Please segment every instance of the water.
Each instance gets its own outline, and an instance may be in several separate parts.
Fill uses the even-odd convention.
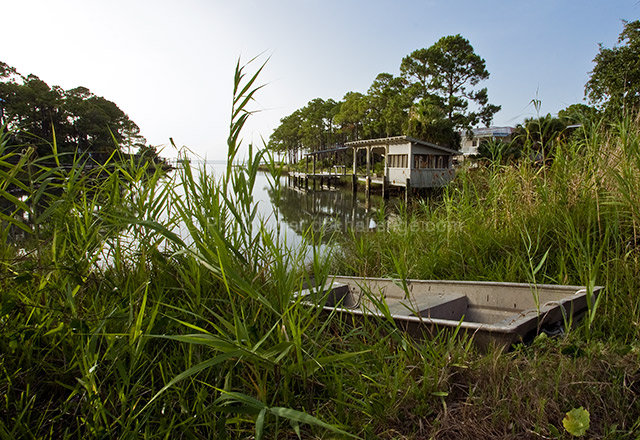
[[[304,234],[312,234],[325,246],[334,234],[341,234],[353,230],[359,232],[368,230],[376,225],[379,220],[377,207],[382,201],[380,197],[372,196],[369,209],[365,205],[364,195],[360,192],[355,199],[349,187],[306,191],[287,186],[287,177],[281,177],[279,195],[273,189],[273,178],[269,173],[259,172],[256,178],[253,195],[258,205],[258,215],[265,223],[268,228],[276,228],[279,224],[282,239],[287,246],[296,247],[302,244]],[[223,175],[226,170],[226,164],[206,162],[203,166],[217,178]],[[191,165],[197,168],[204,164]]]
[[[365,204],[364,195],[359,192],[355,198],[349,187],[307,191],[287,186],[287,176],[280,179],[280,191],[276,192],[273,187],[273,178],[269,173],[259,172],[256,178],[253,195],[258,207],[258,218],[254,227],[254,231],[258,230],[262,220],[268,229],[274,230],[279,227],[281,243],[292,250],[312,241],[302,239],[312,237],[321,255],[325,254],[329,249],[328,245],[336,235],[347,233],[352,230],[358,232],[370,230],[380,222],[377,208],[382,202],[380,196],[372,196],[368,208]],[[209,175],[217,179],[221,178],[226,171],[226,164],[213,162],[195,162],[190,163],[195,176],[204,167]],[[111,242],[105,242],[99,251],[98,265],[107,266],[112,263],[113,255]],[[119,236],[119,244],[125,248],[135,249],[137,241],[125,228]],[[185,224],[176,224],[172,230],[180,235],[187,244],[192,243]],[[163,212],[157,220],[166,225],[171,213],[171,205],[167,212]],[[180,194],[179,176],[175,175],[176,191]],[[308,253],[309,258],[313,257],[313,253]]]

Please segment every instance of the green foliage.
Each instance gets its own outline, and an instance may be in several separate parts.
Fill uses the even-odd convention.
[[[515,142],[512,141],[508,142],[492,139],[485,142],[481,142],[478,147],[478,157],[489,160],[491,164],[498,165],[503,165],[513,163],[520,158],[522,153],[521,146],[517,141]]]
[[[584,141],[584,130],[578,131],[578,135],[572,136],[573,131],[567,130],[569,123],[578,121],[585,127],[597,127],[600,121],[594,108],[576,104],[559,113],[558,117],[554,117],[550,114],[533,118],[528,118],[513,130],[511,141],[494,140],[482,141],[478,147],[478,157],[486,159],[495,164],[504,164],[511,163],[525,156],[540,164],[545,163],[555,156],[558,145],[565,143],[571,136],[577,144]]]
[[[596,108],[582,104],[573,104],[558,112],[558,118],[569,125],[576,124],[581,124],[590,125],[600,120],[602,116]]]
[[[325,149],[335,142],[335,129],[334,118],[338,110],[338,104],[332,99],[325,100],[317,98],[308,103],[305,107],[300,110],[300,115],[302,123],[300,127],[301,141],[307,150],[314,151]]]
[[[461,129],[467,129],[477,124],[481,121],[488,126],[496,112],[500,110],[500,106],[493,105],[488,103],[488,93],[486,88],[475,90],[469,88],[490,77],[484,59],[477,55],[468,40],[458,34],[444,37],[428,48],[416,50],[402,60],[400,69],[403,76],[417,88],[417,96],[441,108],[456,128]],[[470,112],[469,105],[470,101],[478,106],[478,110]]]
[[[145,140],[140,134],[139,127],[114,103],[102,97],[94,95],[89,89],[82,87],[65,90],[57,86],[51,87],[34,75],[21,75],[12,67],[0,62],[0,97],[3,101],[3,120],[7,127],[13,134],[10,143],[19,145],[26,144],[36,145],[37,155],[46,155],[50,152],[47,142],[55,137],[59,152],[93,153],[94,157],[106,160],[117,147],[138,148],[145,145]],[[62,156],[64,161],[71,156]]]
[[[365,318],[357,322],[305,306],[291,294],[313,279],[321,285],[328,277],[330,260],[304,235],[309,247],[285,248],[279,229],[266,228],[258,215],[253,195],[259,162],[269,153],[249,147],[248,159],[236,168],[242,128],[251,112],[246,106],[255,95],[257,76],[238,65],[228,143],[229,165],[223,177],[184,165],[171,176],[126,160],[98,166],[88,173],[79,157],[69,166],[61,163],[55,142],[48,146],[52,156],[32,161],[33,149],[5,149],[11,133],[0,133],[0,235],[0,437],[5,438],[346,438],[515,438],[552,435],[567,409],[583,404],[595,415],[588,430],[596,438],[632,437],[640,428],[636,384],[640,382],[640,352],[638,328],[639,250],[635,232],[640,220],[640,137],[637,118],[609,127],[584,127],[585,140],[557,144],[556,160],[543,171],[526,157],[516,166],[481,167],[462,171],[455,184],[433,198],[401,209],[384,230],[349,235],[334,255],[338,271],[365,275],[398,274],[409,277],[502,280],[607,285],[597,311],[563,339],[539,338],[534,345],[479,355],[465,336],[441,333],[421,341],[408,337],[391,322]],[[280,176],[282,169],[267,155],[271,175]],[[281,189],[276,178],[270,191],[278,201]],[[23,190],[25,198],[12,195],[12,186]]]
[[[574,436],[580,437],[586,434],[586,432],[589,428],[590,421],[590,417],[589,412],[582,407],[578,407],[580,408],[575,408],[566,413],[565,417],[562,421],[563,425],[567,432]]]
[[[316,151],[328,148],[336,142],[338,128],[334,119],[339,111],[340,105],[331,99],[325,100],[317,98],[309,102],[305,107],[281,119],[280,124],[274,131],[269,140],[269,148],[276,152],[287,152],[289,156],[289,163],[295,163],[298,159],[298,153],[304,151]]]
[[[607,48],[601,45],[598,53],[593,61],[595,65],[585,86],[585,93],[591,102],[602,108],[612,117],[635,114],[640,106],[640,20],[629,22],[624,22],[624,29],[620,34],[618,40],[619,45],[612,48]]]
[[[149,145],[140,145],[135,157],[144,162],[148,162],[155,165],[160,164],[166,164],[166,160],[161,157],[157,147]]]
[[[410,55],[403,57],[400,67],[400,71],[402,75],[412,86],[414,95],[424,100],[430,99],[430,92],[433,72],[432,69],[432,63],[434,55],[433,50],[424,48],[415,50]]]
[[[295,163],[298,153],[302,148],[302,137],[301,132],[302,120],[301,111],[297,110],[292,114],[281,119],[280,124],[274,131],[270,137],[268,145],[271,151],[282,153],[285,152],[289,155],[289,163]]]
[[[461,140],[460,134],[454,130],[454,122],[447,118],[443,111],[437,106],[427,103],[424,100],[412,107],[407,129],[407,135],[420,139],[457,150],[459,149]]]
[[[469,42],[459,35],[442,38],[430,48],[417,50],[403,59],[400,67],[401,77],[388,73],[378,74],[365,94],[349,91],[340,102],[318,98],[309,102],[306,106],[281,119],[280,124],[274,131],[269,140],[269,149],[278,152],[288,151],[290,163],[294,163],[301,150],[313,151],[354,140],[408,135],[453,148],[459,148],[460,140],[457,130],[470,128],[481,121],[488,125],[500,107],[488,103],[487,89],[473,89],[479,82],[489,77],[484,60],[477,55]],[[471,102],[477,109],[468,108]]]
[[[353,355],[339,355],[313,334],[326,328],[315,323],[318,311],[290,303],[291,293],[300,289],[303,279],[300,268],[307,252],[284,249],[277,231],[262,227],[252,194],[259,164],[266,150],[256,151],[250,145],[248,160],[234,167],[240,147],[240,133],[250,113],[246,107],[259,88],[254,85],[259,72],[247,76],[245,67],[237,66],[229,140],[228,167],[223,179],[214,178],[204,170],[193,170],[186,161],[171,179],[159,170],[149,172],[137,164],[124,162],[100,164],[88,171],[81,160],[51,168],[46,162],[60,162],[54,145],[54,157],[31,160],[32,148],[22,153],[0,151],[1,199],[18,207],[3,211],[0,277],[2,292],[0,352],[2,357],[0,387],[4,394],[0,431],[10,437],[105,438],[141,436],[163,438],[175,436],[218,438],[235,431],[240,438],[253,426],[259,436],[278,437],[278,432],[299,433],[312,429],[346,434],[335,424],[308,413],[315,410],[314,402],[298,398],[315,385],[317,367],[349,362]],[[14,184],[27,194],[24,202],[7,190]],[[29,187],[13,177],[20,173],[33,173]],[[327,276],[319,265],[315,277]]]
[[[388,225],[355,240],[345,240],[343,254],[334,267],[334,272],[365,276],[396,276],[401,274],[395,262],[400,260],[408,277],[420,279],[456,279],[530,282],[534,273],[536,282],[584,285],[606,284],[609,291],[616,290],[616,294],[589,304],[594,311],[585,322],[592,330],[586,330],[590,337],[606,328],[607,334],[628,337],[639,310],[635,299],[636,277],[626,278],[637,269],[637,226],[640,222],[637,196],[640,192],[640,164],[637,144],[640,137],[637,126],[630,118],[627,123],[607,128],[596,122],[594,128],[582,127],[585,138],[561,138],[553,142],[553,161],[542,167],[535,156],[526,154],[517,161],[507,160],[509,146],[502,144],[491,144],[492,166],[460,169],[455,180],[439,197],[417,203],[406,213],[393,213]],[[528,139],[522,151],[533,151],[535,139]],[[604,309],[614,313],[603,320],[596,318]],[[366,249],[360,246],[360,240],[366,241]]]
[[[336,125],[338,125],[344,141],[352,141],[357,140],[365,136],[364,126],[367,125],[367,121],[369,110],[369,98],[358,92],[348,92],[344,97],[342,102],[339,106],[339,110],[335,116],[334,121]]]
[[[387,73],[380,73],[375,79],[368,90],[370,119],[366,132],[367,137],[371,138],[397,136],[403,134],[406,123],[409,106],[411,105],[411,99],[407,94],[402,79]]]
[[[512,135],[513,140],[509,148],[513,153],[508,154],[514,156],[527,153],[537,161],[541,163],[554,156],[556,147],[559,142],[565,142],[568,133],[566,131],[567,123],[567,119],[563,119],[554,117],[550,114],[533,118],[529,118],[525,119],[524,123],[518,125]],[[588,121],[584,120],[586,124],[591,125]]]
[[[594,286],[605,285],[605,293],[588,301],[589,312],[581,322],[566,323],[567,337],[560,339],[539,337],[533,346],[522,346],[510,354],[481,356],[463,375],[469,387],[460,400],[446,399],[447,406],[459,405],[439,427],[438,434],[446,438],[524,438],[534,432],[540,436],[561,435],[556,428],[569,408],[585,405],[593,416],[589,433],[592,437],[615,438],[633,437],[639,428],[640,407],[634,390],[623,391],[626,372],[640,368],[637,344],[640,307],[638,300],[640,255],[637,227],[640,222],[640,131],[637,118],[626,118],[624,122],[610,125],[598,120],[577,129],[583,136],[556,139],[553,144],[553,161],[542,167],[528,154],[511,163],[497,157],[491,166],[460,169],[452,185],[422,201],[418,199],[398,210],[387,208],[386,223],[380,220],[378,230],[346,237],[332,271],[360,276],[405,277],[420,279],[482,280]],[[533,139],[523,145],[524,151],[533,150]]]

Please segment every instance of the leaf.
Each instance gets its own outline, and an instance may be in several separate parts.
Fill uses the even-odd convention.
[[[343,362],[349,359],[354,358],[371,351],[370,349],[351,353],[344,353],[309,359],[300,364],[295,364],[288,369],[293,372],[300,372],[304,371],[307,375],[313,374],[319,369],[326,367],[332,363]]]
[[[290,420],[289,421],[301,423],[318,426],[333,432],[354,438],[358,438],[357,436],[350,434],[311,415],[303,412],[288,408],[278,407],[271,407],[267,410],[274,415]]]
[[[256,409],[260,411],[267,408],[265,404],[259,400],[245,394],[237,392],[223,390],[213,387],[221,393],[221,395],[216,401],[216,403],[227,402],[232,403],[236,402],[244,404],[245,407]]]
[[[590,421],[590,417],[589,412],[582,407],[578,408],[575,408],[566,413],[566,415],[562,422],[564,427],[571,435],[579,437],[585,434],[589,427]]]
[[[64,323],[62,322],[60,322],[56,327],[46,332],[44,336],[47,336],[58,332],[64,329]]]
[[[255,430],[256,434],[255,436],[256,440],[261,440],[261,439],[263,435],[264,427],[264,423],[266,411],[266,408],[263,408],[258,415],[256,419]]]
[[[560,431],[554,426],[550,424],[548,425],[548,429],[551,434],[554,438],[559,438],[561,435]]]
[[[223,390],[213,387],[222,394],[216,401],[216,404],[225,403],[239,403],[243,405],[239,407],[234,407],[234,410],[240,412],[258,412],[256,419],[256,438],[263,435],[264,421],[264,417],[267,412],[278,417],[282,417],[290,422],[297,434],[299,430],[295,426],[300,423],[314,425],[328,430],[334,433],[353,438],[360,438],[344,431],[309,414],[289,408],[281,407],[268,407],[262,402],[252,397],[242,393]]]
[[[536,267],[533,271],[533,275],[535,276],[540,270],[547,259],[551,248],[547,249],[547,250],[542,258]]]
[[[231,358],[240,354],[240,352],[227,352],[214,357],[200,363],[192,367],[177,375],[150,399],[146,404],[138,413],[138,415],[144,411],[157,397],[178,382],[194,375],[205,369],[210,368]]]

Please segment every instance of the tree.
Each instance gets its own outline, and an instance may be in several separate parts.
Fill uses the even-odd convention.
[[[67,91],[57,86],[51,87],[34,75],[23,76],[5,63],[0,62],[0,97],[3,101],[3,120],[11,131],[15,133],[13,142],[17,144],[28,144],[35,145],[40,155],[50,155],[49,143],[55,138],[59,152],[91,152],[94,158],[107,156],[122,147],[138,149],[146,144],[146,140],[141,136],[139,127],[114,103],[102,97],[95,95],[88,89],[81,86]]]
[[[529,118],[525,119],[524,123],[517,126],[513,134],[512,146],[514,151],[518,150],[522,151],[530,149],[535,153],[535,158],[540,161],[544,162],[548,159],[553,157],[553,153],[557,143],[566,139],[566,121],[552,116],[550,113],[546,115],[534,118]]]
[[[446,147],[454,149],[459,149],[461,140],[460,134],[454,130],[453,122],[447,118],[443,110],[437,106],[430,103],[426,100],[423,100],[411,108],[408,124],[407,133],[410,136]]]
[[[478,152],[476,157],[486,159],[488,159],[491,164],[498,165],[507,164],[520,158],[522,153],[521,145],[517,142],[507,142],[495,139],[491,139],[485,142],[481,142],[478,148]]]
[[[166,159],[161,157],[158,151],[158,147],[150,145],[143,145],[139,147],[138,151],[135,156],[137,157],[139,161],[143,163],[148,162],[154,165],[160,165],[166,167],[170,167]]]
[[[17,81],[15,77],[8,77],[7,81],[0,83],[0,96],[4,101],[4,120],[7,126],[14,131],[21,131],[17,135],[23,142],[36,143],[40,140],[51,140],[53,135],[52,130],[63,131],[61,127],[66,118],[61,108],[63,100],[63,91],[57,87],[51,88],[43,81],[34,75],[30,75],[26,77],[20,77],[22,84]]]
[[[439,106],[458,129],[468,129],[482,120],[485,125],[490,125],[493,116],[501,107],[488,103],[488,93],[486,87],[478,90],[472,88],[482,81],[489,78],[489,73],[486,69],[485,60],[476,54],[469,41],[458,34],[442,38],[429,48],[416,50],[402,60],[400,69],[404,78],[412,84],[415,96],[427,101],[432,105]],[[476,111],[469,111],[469,105],[470,101],[478,107]]]
[[[324,149],[336,142],[336,137],[334,121],[333,120],[339,109],[338,103],[332,99],[324,100],[320,98],[316,98],[311,101],[304,107],[300,110],[300,114],[302,123],[300,127],[302,146],[309,151],[315,151]]]
[[[579,104],[573,104],[558,112],[558,118],[563,121],[568,125],[575,124],[582,124],[596,122],[600,116],[600,112],[594,107],[593,107],[578,103]]]
[[[270,149],[276,152],[287,154],[289,163],[295,163],[297,158],[298,151],[302,145],[302,137],[301,133],[302,117],[300,110],[296,110],[291,114],[281,119],[280,124],[274,131],[270,137],[268,145]]]
[[[93,150],[98,153],[110,154],[113,150],[114,139],[119,145],[138,148],[145,144],[144,139],[140,134],[139,127],[128,118],[126,114],[119,109],[115,103],[93,94],[88,88],[78,87],[65,92],[65,108],[72,117],[69,138],[83,151]]]
[[[363,128],[367,121],[369,110],[369,103],[368,97],[358,92],[348,92],[344,97],[342,102],[339,103],[339,109],[334,119],[334,121],[339,127],[343,142],[359,140],[363,134]]]
[[[379,73],[368,90],[368,95],[369,111],[370,117],[365,130],[367,137],[386,137],[402,135],[408,118],[408,111],[412,101],[406,92],[403,80],[388,73]]]
[[[419,138],[455,148],[459,148],[460,138],[456,130],[467,129],[481,121],[488,125],[500,107],[488,103],[487,89],[473,88],[481,81],[489,77],[484,60],[477,55],[468,41],[459,35],[442,38],[430,48],[417,50],[402,60],[400,78],[388,73],[379,73],[365,94],[349,91],[340,102],[317,98],[287,117],[281,119],[281,125],[274,130],[268,145],[275,151],[289,151],[293,161],[299,150],[313,151],[328,147],[335,143],[361,139],[398,136],[406,133]],[[476,104],[477,108],[471,111],[468,103]]]
[[[624,22],[624,28],[618,39],[619,45],[612,48],[607,48],[600,44],[599,52],[593,60],[595,64],[594,68],[590,73],[590,78],[585,86],[585,94],[593,104],[597,105],[611,115],[622,115],[640,108],[640,21],[636,20],[632,22]]]
[[[424,100],[428,100],[430,96],[432,77],[432,59],[434,54],[432,50],[426,48],[415,50],[409,55],[403,58],[401,63],[400,70],[403,77],[411,84],[414,97],[419,98]]]

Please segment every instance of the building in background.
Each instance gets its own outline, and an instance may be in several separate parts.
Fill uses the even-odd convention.
[[[354,162],[356,163],[358,150],[366,150],[368,163],[373,153],[378,153],[386,157],[381,180],[384,187],[389,186],[395,186],[417,188],[430,188],[446,186],[455,176],[455,172],[453,168],[453,157],[459,153],[458,151],[431,143],[406,136],[393,137],[346,142],[345,147],[353,148]],[[370,179],[369,175],[370,165],[367,165],[367,179]],[[352,174],[356,175],[356,166]]]
[[[462,140],[461,145],[461,151],[464,157],[472,156],[478,154],[478,148],[481,143],[490,141],[491,140],[497,140],[507,142],[511,141],[513,133],[515,129],[512,127],[487,127],[485,128],[478,128],[472,129],[472,135],[470,138],[466,132],[461,133]]]

